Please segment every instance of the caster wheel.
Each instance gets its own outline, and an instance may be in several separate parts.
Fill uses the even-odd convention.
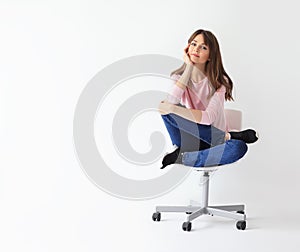
[[[240,230],[245,230],[246,228],[246,221],[238,221],[236,224],[237,229]]]
[[[239,211],[237,211],[237,213],[244,214],[246,213],[242,210]]]
[[[160,221],[161,217],[161,213],[159,212],[155,212],[154,214],[153,212],[152,219],[154,221]]]
[[[184,222],[182,226],[182,229],[185,231],[191,231],[192,224],[190,223],[192,222]]]

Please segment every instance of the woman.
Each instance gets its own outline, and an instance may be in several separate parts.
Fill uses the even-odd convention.
[[[196,166],[202,166],[221,165],[234,162],[242,157],[247,152],[247,147],[246,143],[253,143],[258,139],[254,130],[250,129],[239,132],[228,132],[224,111],[224,102],[233,100],[232,93],[233,84],[232,81],[224,69],[217,39],[210,31],[200,29],[194,32],[188,40],[188,44],[184,51],[184,64],[178,69],[172,72],[171,76],[176,82],[169,94],[166,100],[160,103],[159,109],[173,144],[176,148],[173,152],[166,155],[163,159],[162,164],[162,168],[174,163],[181,163],[185,165]]]

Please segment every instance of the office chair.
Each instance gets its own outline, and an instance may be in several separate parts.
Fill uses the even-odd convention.
[[[210,174],[223,166],[213,166],[208,167],[192,167],[192,169],[199,172],[200,170],[203,174],[203,178],[204,182],[203,185],[202,198],[200,206],[192,206],[193,201],[191,201],[191,204],[186,206],[157,206],[156,211],[152,216],[153,221],[161,221],[161,212],[182,212],[187,214],[187,221],[182,224],[182,229],[185,231],[191,231],[192,225],[191,221],[202,215],[220,216],[237,220],[236,225],[237,229],[242,230],[246,230],[246,224],[245,205],[228,205],[210,206],[208,205],[209,191],[209,182]],[[230,131],[241,130],[241,123],[242,115],[241,111],[226,109],[225,112],[226,120]]]

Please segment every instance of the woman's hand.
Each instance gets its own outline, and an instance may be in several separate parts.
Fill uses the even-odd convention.
[[[167,102],[168,101],[162,101],[159,105],[159,109],[158,107],[160,114],[165,115],[173,112],[174,108],[175,105]]]
[[[193,62],[192,62],[188,53],[188,51],[190,44],[189,44],[185,47],[184,51],[184,55],[183,58],[185,63],[188,65],[193,65]]]

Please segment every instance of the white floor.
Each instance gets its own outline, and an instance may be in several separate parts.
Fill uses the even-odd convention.
[[[247,230],[241,231],[236,229],[234,220],[211,216],[204,216],[192,221],[192,232],[184,232],[181,227],[185,219],[185,214],[171,213],[163,213],[161,222],[153,222],[151,217],[156,205],[177,205],[189,203],[190,199],[197,200],[197,195],[201,193],[201,188],[197,185],[198,175],[193,174],[173,191],[159,198],[146,201],[128,201],[113,197],[101,191],[90,182],[79,168],[75,166],[70,166],[59,172],[57,168],[43,175],[44,171],[34,176],[28,172],[22,173],[21,169],[15,169],[21,175],[15,178],[17,184],[13,184],[15,173],[11,172],[4,174],[8,181],[1,180],[2,189],[1,193],[0,226],[0,251],[57,251],[159,251],[183,251],[187,249],[191,251],[282,251],[298,251],[300,228],[299,205],[289,197],[283,198],[270,197],[268,188],[259,195],[254,189],[252,194],[240,183],[220,190],[220,182],[237,171],[237,167],[230,168],[226,171],[220,171],[211,179],[211,204],[246,203],[247,223]],[[72,169],[74,173],[66,173]],[[244,185],[249,186],[246,181]]]

